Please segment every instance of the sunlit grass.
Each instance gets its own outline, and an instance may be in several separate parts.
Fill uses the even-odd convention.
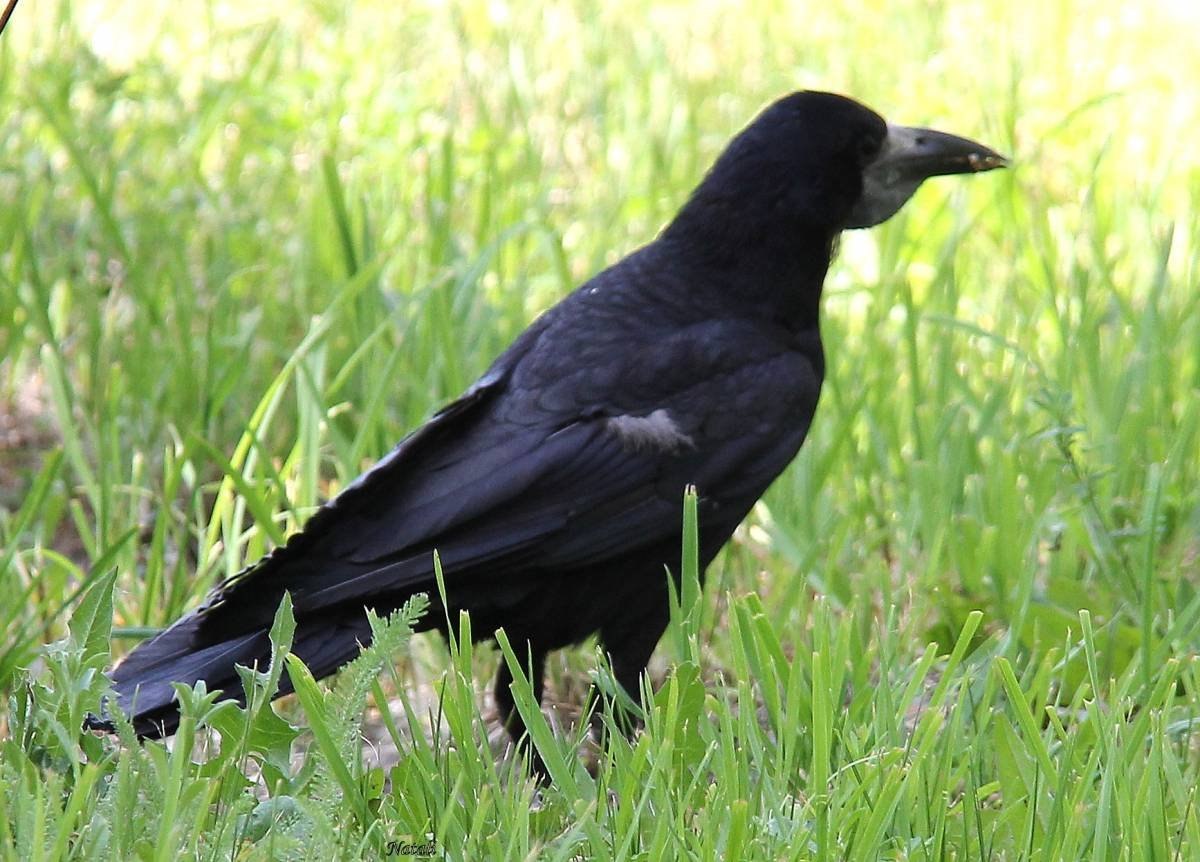
[[[1200,553],[1200,181],[1198,13],[1182,3],[755,3],[745,4],[355,4],[21,4],[0,43],[0,524],[0,689],[14,697],[0,709],[0,844],[12,858],[200,854],[379,856],[389,840],[431,833],[451,857],[648,858],[1191,858],[1200,846],[1196,736]],[[439,405],[459,393],[532,318],[593,272],[653,237],[731,134],[772,98],[800,86],[848,92],[896,120],[968,134],[1014,156],[1010,172],[933,181],[887,226],[846,236],[827,284],[824,327],[830,374],[807,446],[710,571],[696,640],[672,630],[652,668],[658,689],[643,736],[598,755],[594,778],[576,761],[574,717],[597,661],[586,647],[551,663],[551,722],[530,726],[559,773],[540,798],[491,751],[484,690],[498,653],[423,639],[373,693],[392,707],[343,775],[318,744],[289,762],[282,721],[221,728],[228,749],[139,750],[75,739],[103,657],[39,652],[64,629],[83,587],[115,572],[115,652],[191,607],[212,583],[265,551]],[[324,716],[308,691],[310,711],[285,713],[295,724],[346,733],[346,702]],[[386,787],[363,763],[400,760]]]

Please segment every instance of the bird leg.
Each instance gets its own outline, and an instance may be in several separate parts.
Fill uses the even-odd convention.
[[[547,774],[541,758],[529,737],[525,723],[516,707],[511,688],[513,676],[506,660],[501,656],[493,693],[498,712],[502,723],[519,752],[528,753],[531,770],[535,776],[544,779]],[[529,672],[535,702],[540,706],[544,692],[544,677],[547,652],[529,647]]]
[[[608,655],[615,680],[636,704],[641,702],[640,679],[669,621],[669,610],[664,600],[661,607],[652,608],[649,613],[632,620],[625,620],[618,626],[605,627],[601,632],[600,640]],[[612,715],[614,722],[626,738],[632,739],[639,725],[638,718],[614,700]],[[605,699],[597,692],[596,697],[598,719],[600,710],[605,709]],[[598,722],[601,741],[604,741],[604,722]]]

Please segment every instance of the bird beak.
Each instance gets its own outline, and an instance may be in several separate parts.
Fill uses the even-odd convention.
[[[935,176],[983,172],[1007,166],[1009,160],[987,147],[969,139],[929,129],[889,125],[887,136],[876,158],[863,168],[863,193],[851,213],[847,228],[863,228],[881,223],[897,212],[925,179]]]

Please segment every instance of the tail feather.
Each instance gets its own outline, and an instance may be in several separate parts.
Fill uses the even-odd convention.
[[[137,647],[110,673],[120,710],[128,716],[140,738],[161,738],[174,733],[180,723],[173,682],[190,686],[203,679],[210,691],[221,689],[223,699],[232,699],[244,705],[245,695],[235,665],[266,667],[270,654],[269,629],[263,628],[213,642],[206,642],[203,619],[194,613]],[[318,679],[331,674],[355,656],[370,641],[371,631],[365,614],[361,608],[354,614],[339,615],[328,619],[298,621],[292,650]],[[89,717],[89,728],[112,730],[110,719]],[[285,671],[275,696],[289,693],[294,689]]]
[[[210,691],[221,689],[225,697],[242,700],[241,682],[234,669],[236,664],[252,665],[257,661],[264,662],[269,655],[269,640],[265,631],[252,631],[224,640],[206,643],[201,630],[202,619],[195,613],[182,619],[160,634],[136,647],[110,674],[116,694],[116,703],[130,719],[139,737],[157,738],[169,735],[177,729],[179,718],[173,683],[190,685],[204,679]],[[101,728],[111,727],[110,721],[92,720],[88,725]]]

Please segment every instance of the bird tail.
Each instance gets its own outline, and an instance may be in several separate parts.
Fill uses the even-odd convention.
[[[269,629],[265,627],[234,635],[206,633],[204,616],[195,612],[134,649],[110,674],[119,708],[129,717],[139,738],[161,738],[173,734],[179,726],[179,713],[173,683],[181,683],[190,686],[203,679],[209,691],[220,689],[223,697],[245,705],[245,694],[235,666],[239,664],[265,671],[270,655]],[[299,622],[291,651],[302,659],[317,679],[326,676],[351,659],[370,641],[371,631],[361,607],[356,614]],[[89,728],[113,730],[111,717],[88,717]],[[275,697],[294,690],[285,671]]]
[[[252,666],[257,662],[263,669],[270,653],[269,639],[265,630],[255,630],[222,640],[204,638],[202,617],[195,613],[183,618],[158,635],[135,648],[110,674],[118,707],[131,721],[140,738],[161,738],[174,733],[178,726],[179,716],[173,683],[181,683],[190,686],[203,679],[210,691],[220,689],[225,697],[244,702],[241,682],[235,670],[237,664]],[[112,730],[111,717],[88,717],[89,728]]]

